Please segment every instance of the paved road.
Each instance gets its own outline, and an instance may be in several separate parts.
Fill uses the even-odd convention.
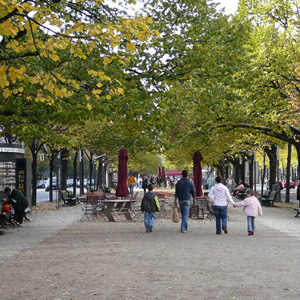
[[[44,188],[40,188],[38,189],[37,190],[37,203],[48,201],[49,201],[49,191],[45,191],[45,189]],[[58,190],[53,190],[53,200],[55,201],[57,199],[58,195]],[[78,195],[80,194],[80,190],[78,187],[76,190],[76,194]],[[72,190],[74,188],[68,188],[68,190]],[[85,194],[86,193],[86,189],[84,189]]]

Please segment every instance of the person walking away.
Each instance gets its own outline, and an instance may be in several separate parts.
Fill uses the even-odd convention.
[[[8,197],[9,203],[11,204],[15,211],[17,222],[17,226],[21,226],[25,214],[25,210],[28,206],[28,201],[20,190],[16,189],[11,189],[7,187],[8,188],[5,188],[4,192]]]
[[[254,233],[256,229],[255,222],[255,218],[257,215],[262,216],[263,214],[262,210],[261,205],[258,199],[255,197],[252,189],[248,189],[247,192],[247,196],[243,201],[236,203],[235,203],[234,207],[243,207],[243,214],[248,217],[247,218],[248,235],[254,235]]]
[[[134,186],[136,182],[135,178],[131,175],[128,179],[127,182],[129,186],[129,190],[131,195],[133,195],[133,192]]]
[[[182,178],[176,183],[175,188],[175,199],[174,204],[176,208],[177,204],[177,198],[179,203],[180,208],[182,221],[181,222],[181,232],[184,233],[188,230],[188,225],[187,220],[189,213],[191,202],[191,196],[193,199],[193,204],[195,204],[195,197],[196,193],[194,183],[188,179],[188,171],[183,169],[182,174]]]
[[[233,190],[234,191],[236,184],[234,180],[232,175],[230,175],[226,181],[227,187],[228,189],[230,194],[232,194]]]
[[[148,188],[149,191],[145,193],[141,203],[141,210],[143,214],[144,212],[144,225],[147,233],[148,232],[152,232],[155,224],[156,218],[156,211],[160,208],[157,208],[156,204],[155,197],[157,197],[155,193],[151,192],[153,191],[153,185],[149,183]]]
[[[146,176],[144,176],[142,184],[142,187],[144,191],[144,195],[145,194],[148,186],[148,180]]]
[[[208,179],[207,181],[209,192],[211,189],[215,184],[215,180],[212,174]]]
[[[228,233],[227,222],[227,198],[231,203],[232,205],[236,205],[232,198],[226,186],[222,184],[222,177],[218,175],[215,179],[216,183],[212,188],[209,193],[208,197],[210,198],[214,195],[214,202],[213,207],[215,215],[216,221],[216,234],[222,234],[222,229],[226,235]]]

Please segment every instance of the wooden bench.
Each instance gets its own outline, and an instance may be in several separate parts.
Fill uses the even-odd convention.
[[[276,201],[277,193],[279,192],[275,191],[271,191],[269,195],[266,197],[267,196],[263,196],[258,200],[260,201],[262,206],[270,206],[275,207],[274,204],[275,199]]]
[[[81,203],[79,198],[75,195],[74,196],[73,191],[69,190],[67,190],[68,197],[71,198],[76,198],[76,202],[79,204]]]
[[[63,206],[75,206],[77,201],[77,199],[78,198],[69,196],[68,192],[66,190],[62,190],[61,193],[61,198],[64,203]]]
[[[111,191],[112,190],[108,187],[107,186],[101,185],[101,190],[105,193],[110,193]]]

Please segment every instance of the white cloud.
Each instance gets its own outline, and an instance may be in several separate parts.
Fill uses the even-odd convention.
[[[233,14],[237,11],[238,5],[239,0],[216,0],[213,2],[220,3],[218,7],[219,8],[221,9],[223,6],[225,9],[225,13],[228,14]]]

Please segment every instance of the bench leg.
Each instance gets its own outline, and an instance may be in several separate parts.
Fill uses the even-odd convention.
[[[109,222],[115,222],[114,218],[111,212],[112,212],[112,210],[114,207],[114,203],[107,203],[104,208],[104,213],[107,218]]]
[[[295,217],[299,217],[298,216],[300,213],[300,208],[298,211],[297,209],[297,215],[296,213]]]
[[[129,210],[123,214],[125,215],[125,216],[127,220],[131,221],[132,219],[131,214],[130,216]]]

